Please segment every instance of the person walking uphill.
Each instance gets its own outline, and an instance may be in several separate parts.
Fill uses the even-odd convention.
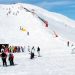
[[[8,59],[10,63],[10,67],[12,65],[14,65],[14,60],[13,62],[14,58],[14,57],[12,53],[10,51],[9,56],[9,58]]]
[[[6,57],[7,59],[7,55],[8,54],[4,53],[4,51],[2,51],[1,55],[3,66],[7,66]]]

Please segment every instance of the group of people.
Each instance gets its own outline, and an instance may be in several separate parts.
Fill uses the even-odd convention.
[[[17,52],[24,52],[25,47],[21,46],[8,46],[10,47],[6,46],[6,47],[3,46],[0,51],[3,52],[1,51],[8,52],[9,54],[10,51],[14,53]]]
[[[2,60],[3,66],[7,66],[7,60],[6,62],[7,56],[7,55],[3,50],[0,55],[0,56]],[[14,56],[10,50],[8,57],[8,60],[10,64],[11,65],[9,66],[14,65]]]
[[[33,59],[35,55],[35,50],[34,45],[31,50],[30,52],[29,50],[30,54],[30,59]],[[37,49],[38,57],[40,57],[40,47],[38,45]]]
[[[24,52],[24,48],[21,46],[22,47],[16,46],[12,46],[14,47],[9,46],[11,47],[6,47],[1,49],[1,51],[0,56],[2,60],[3,66],[7,66],[7,58],[8,56],[8,60],[10,64],[11,65],[9,66],[14,65],[14,58],[13,51],[14,53],[17,52],[22,52],[20,51]],[[30,55],[30,59],[33,59],[34,58],[36,54],[35,55],[35,51],[37,48],[37,52],[39,58],[40,56],[40,49],[39,45],[35,50],[34,45],[31,49],[30,46],[28,46],[27,50]]]

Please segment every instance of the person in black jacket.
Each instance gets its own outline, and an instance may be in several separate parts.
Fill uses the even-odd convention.
[[[6,57],[7,59],[7,55],[8,54],[4,53],[4,51],[2,51],[1,55],[3,66],[7,66]]]
[[[40,49],[39,45],[37,49],[38,57],[40,57]]]
[[[31,54],[30,59],[32,59],[34,58],[34,52],[35,50],[34,45],[31,50],[30,56]]]

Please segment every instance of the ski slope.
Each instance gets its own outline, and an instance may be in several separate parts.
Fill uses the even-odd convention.
[[[16,65],[14,66],[3,67],[2,65],[1,58],[0,61],[0,74],[3,75],[37,75],[75,75],[75,62],[74,57],[75,55],[71,54],[72,50],[72,47],[67,47],[67,41],[69,40],[71,42],[75,42],[75,25],[75,21],[72,20],[60,14],[59,14],[52,12],[47,11],[39,7],[28,4],[23,4],[20,3],[16,4],[6,5],[0,4],[0,43],[3,44],[8,43],[6,44],[17,46],[26,46],[26,49],[24,53],[16,53],[14,54],[15,58],[14,61]],[[28,44],[32,49],[32,46],[35,46],[36,49],[38,45],[41,49],[41,57],[39,57],[38,58],[37,53],[35,49],[35,55],[36,55],[34,59],[32,60],[31,61],[30,56],[27,50]],[[39,17],[47,21],[48,21],[48,27],[45,27],[45,23],[41,20],[37,17]],[[55,37],[54,31],[58,36],[59,37]],[[27,32],[29,32],[29,35],[27,35]],[[9,66],[9,61],[8,64]],[[8,62],[8,59],[7,60]]]
[[[45,38],[49,39],[49,36],[53,34],[55,31],[60,37],[61,35],[63,39],[64,38],[73,42],[75,42],[75,37],[74,39],[75,35],[74,36],[75,32],[75,26],[74,28],[75,24],[75,21],[72,20],[60,14],[55,13],[53,12],[49,12],[39,7],[28,4],[24,4],[18,3],[19,4],[5,5],[0,5],[0,23],[1,21],[0,27],[1,25],[0,30],[0,34],[1,34],[0,36],[2,40],[2,42],[8,43],[13,45],[14,44],[21,45],[19,44],[23,45],[26,43],[24,42],[29,43],[28,41],[33,42],[34,38],[36,43],[37,43],[36,40],[36,39],[39,41],[43,39],[47,39]],[[39,17],[47,21],[48,23],[48,28],[46,28],[44,22],[41,21],[38,17]],[[21,32],[20,30],[20,26],[24,28],[25,28],[26,32]],[[30,32],[30,36],[29,37],[25,34],[28,32]],[[41,37],[42,38],[38,39],[37,38]],[[36,37],[34,36],[39,35]],[[8,28],[9,26],[9,30]],[[22,40],[23,38],[23,42]],[[42,13],[43,12],[45,13]],[[20,40],[22,41],[19,41]]]
[[[4,67],[3,68],[2,63],[0,59],[0,74],[3,75],[11,75],[9,74],[13,75],[17,75],[15,74],[22,75],[64,75],[62,74],[67,75],[74,75],[75,73],[75,66],[74,68],[75,64],[75,60],[74,60],[75,58],[74,57],[75,55],[71,54],[71,49],[69,48],[59,40],[61,38],[56,39],[58,38],[51,40],[51,43],[53,43],[49,45],[52,46],[48,49],[49,48],[42,49],[41,47],[41,56],[43,57],[39,57],[38,58],[37,53],[35,49],[35,55],[36,55],[34,59],[31,60],[30,58],[30,54],[26,52],[28,51],[26,49],[24,53],[16,53],[14,54],[15,58],[14,60],[15,64],[15,66],[12,66]],[[6,63],[9,65],[9,62]],[[52,42],[55,41],[54,43]],[[8,57],[7,60],[8,62]],[[55,45],[52,45],[53,44]]]

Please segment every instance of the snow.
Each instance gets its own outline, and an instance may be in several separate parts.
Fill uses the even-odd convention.
[[[74,57],[75,55],[71,54],[71,52],[70,48],[69,48],[64,44],[60,41],[59,42],[60,37],[59,39],[53,39],[54,42],[55,40],[55,45],[58,41],[58,45],[56,45],[53,47],[49,49],[41,49],[41,57],[38,57],[37,54],[37,52],[35,58],[31,60],[30,58],[30,54],[26,53],[28,52],[20,53],[14,53],[15,59],[14,61],[16,65],[14,66],[3,67],[2,64],[1,60],[0,63],[0,74],[2,75],[6,75],[4,74],[8,75],[12,74],[10,75],[17,75],[15,74],[22,75],[51,75],[49,74],[54,75],[64,75],[62,74],[67,75],[74,75],[75,73],[75,66],[74,68],[75,64],[75,60],[74,60],[75,58]],[[9,66],[9,61],[8,64]]]
[[[0,42],[1,44],[8,43],[9,45],[24,46],[26,47],[26,49],[24,53],[14,53],[15,58],[14,61],[16,65],[14,66],[3,67],[1,59],[0,60],[0,74],[3,75],[37,75],[75,75],[75,58],[73,53],[72,55],[72,50],[73,48],[74,50],[75,46],[71,47],[72,43],[74,46],[75,38],[75,21],[72,20],[63,15],[52,12],[49,12],[39,7],[28,4],[24,4],[18,3],[19,4],[5,5],[1,4],[0,7]],[[38,57],[36,50],[35,51],[35,58],[31,60],[30,57],[30,55],[27,50],[28,45],[29,45],[31,49],[33,45],[35,48],[36,49],[39,45],[41,49],[41,57]],[[38,17],[38,16],[42,18],[47,21],[48,21],[49,26],[47,27],[45,27],[45,25]],[[20,30],[20,26],[26,29],[26,31],[22,31]],[[68,39],[70,42],[70,47],[67,47],[67,43]],[[28,9],[31,12],[26,11],[24,8],[24,7]],[[58,36],[59,37],[55,37],[54,31]],[[34,10],[34,15],[32,12],[31,14],[33,8]],[[7,62],[9,66],[9,64],[8,59],[7,57]],[[29,35],[27,35],[27,32],[29,32]],[[10,14],[9,12],[10,10]]]

